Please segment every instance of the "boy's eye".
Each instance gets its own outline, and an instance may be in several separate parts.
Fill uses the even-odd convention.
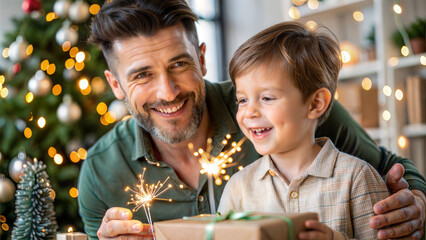
[[[265,96],[261,99],[265,101],[270,101],[274,100],[274,98],[266,96]]]
[[[236,103],[238,105],[239,105],[243,104],[247,102],[247,99],[243,98],[239,98]]]

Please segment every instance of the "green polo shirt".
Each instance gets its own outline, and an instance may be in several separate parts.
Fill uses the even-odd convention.
[[[85,225],[85,232],[92,238],[96,238],[96,234],[106,210],[112,207],[122,207],[131,209],[135,206],[126,204],[130,199],[130,193],[124,191],[126,186],[134,187],[138,182],[138,176],[146,168],[145,183],[155,183],[170,177],[168,181],[173,187],[162,194],[161,198],[172,199],[172,202],[162,201],[154,201],[151,206],[151,214],[153,222],[169,219],[173,219],[205,213],[210,213],[210,209],[208,197],[207,178],[205,174],[200,174],[198,189],[193,189],[180,180],[173,169],[163,162],[159,162],[154,155],[150,135],[137,125],[136,121],[132,118],[118,124],[89,149],[87,158],[82,165],[79,180],[79,211]],[[425,182],[414,166],[409,160],[398,157],[378,148],[375,144],[361,128],[337,102],[333,107],[329,118],[317,131],[316,137],[325,136],[329,137],[340,150],[364,159],[374,166],[383,176],[395,162],[401,162],[407,170],[405,176],[411,187],[425,191]],[[206,95],[207,109],[214,128],[212,142],[212,155],[217,155],[228,148],[229,144],[224,146],[222,142],[227,134],[231,134],[231,142],[237,142],[244,137],[237,124],[235,117],[237,110],[235,95],[231,82],[211,83],[206,80]],[[250,142],[246,141],[242,147],[242,152],[234,154],[233,159],[238,164],[226,169],[226,174],[231,176],[238,170],[238,166],[245,166],[252,162],[260,157]],[[214,185],[216,208],[225,184],[220,185]],[[134,213],[134,218],[146,223],[147,221],[143,209]]]

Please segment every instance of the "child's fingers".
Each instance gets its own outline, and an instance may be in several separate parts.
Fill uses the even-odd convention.
[[[319,240],[326,239],[325,236],[325,234],[319,231],[306,231],[304,232],[300,232],[298,236],[299,236],[299,239],[304,240]]]
[[[317,220],[309,220],[305,221],[305,226],[308,230],[309,231],[302,232],[299,234],[299,238],[302,239],[332,239],[332,230],[327,226],[323,224]]]
[[[328,233],[327,232],[329,228],[327,226],[316,220],[308,220],[306,221],[305,222],[305,227],[311,230],[316,230],[324,233]]]

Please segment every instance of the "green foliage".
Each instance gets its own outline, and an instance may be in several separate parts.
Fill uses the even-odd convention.
[[[33,164],[29,164],[24,171],[25,175],[22,176],[16,192],[16,219],[12,234],[12,239],[17,240],[22,240],[55,239],[57,228],[58,230],[53,202],[55,202],[51,196],[52,192],[52,188],[46,172],[46,167],[43,163],[36,160]]]
[[[375,25],[373,25],[370,30],[370,31],[367,36],[368,37],[366,37],[368,41],[371,44],[369,45],[374,45],[376,44],[375,31]]]
[[[46,14],[53,11],[54,0],[42,0],[41,16],[35,18],[29,15],[13,19],[14,30],[4,33],[4,40],[0,49],[9,47],[19,34],[29,43],[33,45],[34,51],[28,59],[21,61],[21,71],[15,74],[11,69],[15,63],[1,64],[0,69],[0,75],[4,75],[5,81],[2,86],[10,90],[7,98],[0,98],[0,151],[4,157],[0,164],[0,171],[10,178],[8,168],[10,161],[23,149],[30,158],[43,159],[47,166],[46,170],[56,193],[55,204],[57,220],[61,230],[65,231],[70,224],[79,231],[83,231],[81,220],[78,214],[77,199],[71,197],[68,193],[71,187],[77,187],[79,169],[82,162],[74,163],[70,161],[70,151],[77,151],[71,144],[87,149],[102,135],[111,129],[112,125],[105,126],[100,123],[100,115],[96,112],[96,107],[101,101],[109,105],[114,97],[103,77],[103,73],[107,66],[99,47],[87,44],[90,20],[80,24],[72,23],[78,30],[79,40],[75,47],[84,52],[89,56],[85,61],[85,66],[83,70],[78,72],[78,76],[72,79],[65,79],[64,72],[66,72],[65,63],[70,57],[70,51],[63,52],[62,47],[56,41],[56,34],[64,21],[70,19],[57,18],[50,22],[46,22]],[[25,97],[28,92],[28,82],[40,68],[40,64],[44,59],[56,65],[56,71],[50,77],[53,86],[58,84],[62,87],[62,91],[57,97],[51,92],[44,96],[35,96],[33,101],[29,103],[25,102]],[[57,110],[62,101],[65,94],[71,95],[73,101],[79,105],[82,111],[81,117],[76,123],[68,124],[58,121]],[[78,86],[77,82],[82,76],[90,81],[96,77],[102,78],[107,90],[97,93],[93,86],[91,94],[83,95]],[[1,204],[0,215],[6,216],[6,223],[11,227],[16,217],[14,212],[15,201]],[[63,163],[59,165],[55,164],[52,157],[48,153],[49,147],[54,147],[63,158]],[[23,128],[17,123],[22,123],[33,132],[29,139],[24,136]],[[46,126],[42,128],[38,127],[37,120],[43,116],[46,120]],[[1,231],[0,239],[10,239],[10,231]],[[102,4],[97,0],[83,0],[90,5],[95,3]]]
[[[425,39],[426,37],[425,30],[426,32],[426,20],[421,18],[417,18],[414,22],[410,23],[405,29],[407,33],[409,39],[417,38],[421,38]],[[402,35],[399,31],[393,32],[392,39],[395,45],[399,48],[400,48],[405,45]]]

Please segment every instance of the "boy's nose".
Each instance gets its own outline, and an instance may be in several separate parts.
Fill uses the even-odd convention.
[[[248,118],[256,118],[261,116],[261,115],[255,103],[252,103],[248,105],[246,110],[245,113],[245,117]]]
[[[166,73],[160,76],[159,80],[159,84],[157,92],[157,98],[161,100],[168,101],[173,101],[180,92],[180,89],[178,85],[175,80]]]

